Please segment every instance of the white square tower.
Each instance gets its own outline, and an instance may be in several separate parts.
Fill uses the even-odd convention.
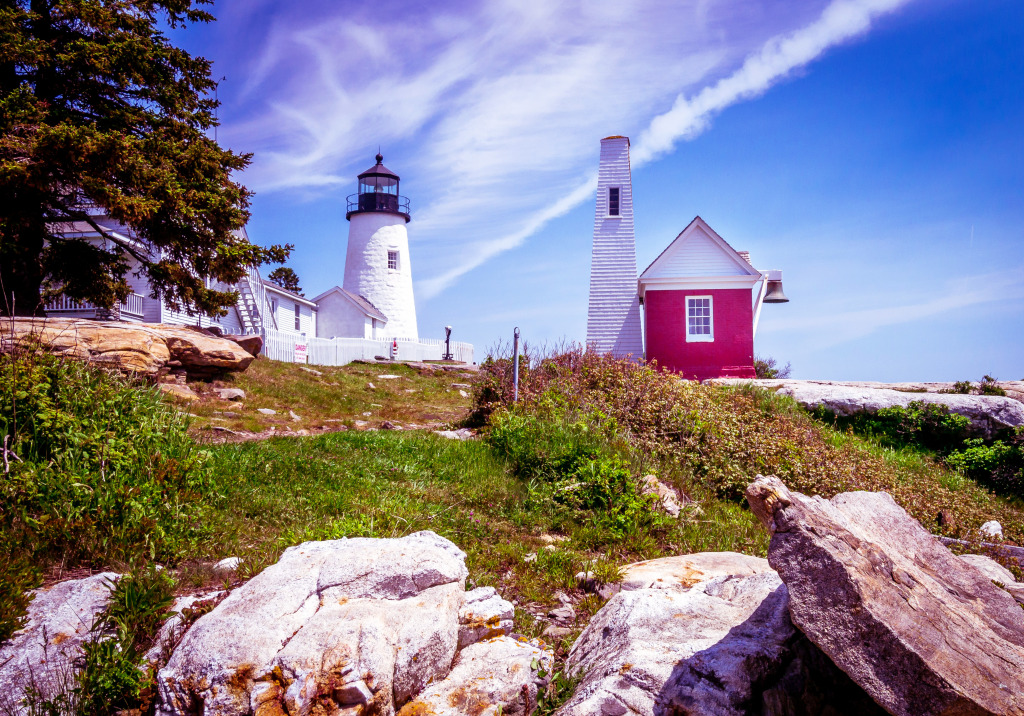
[[[633,209],[629,152],[630,143],[628,137],[612,136],[601,139],[601,148],[592,254],[587,332],[587,345],[600,353],[608,353],[621,358],[631,355],[635,360],[643,359],[643,350],[637,281]]]

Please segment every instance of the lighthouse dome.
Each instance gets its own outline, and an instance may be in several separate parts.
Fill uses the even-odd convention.
[[[346,218],[350,220],[353,214],[364,212],[384,212],[398,214],[404,218],[406,222],[410,221],[409,199],[399,194],[400,177],[383,165],[383,156],[379,152],[376,156],[376,164],[357,176],[358,182],[358,193],[348,197]]]

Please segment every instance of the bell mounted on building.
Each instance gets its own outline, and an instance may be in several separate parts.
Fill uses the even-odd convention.
[[[783,293],[782,278],[782,270],[772,270],[766,272],[766,292],[762,302],[767,303],[784,303],[789,302],[789,298]]]

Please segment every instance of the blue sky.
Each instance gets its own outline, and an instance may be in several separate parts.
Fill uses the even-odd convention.
[[[309,296],[341,282],[347,232],[343,203],[380,145],[387,165],[399,174],[414,211],[409,230],[421,336],[440,337],[445,323],[455,326],[454,337],[476,343],[479,355],[518,325],[533,345],[584,338],[599,138],[618,133],[632,137],[638,265],[641,270],[698,214],[760,268],[783,268],[789,304],[765,306],[755,344],[757,353],[792,363],[795,377],[891,380],[973,380],[987,372],[1004,379],[1024,379],[1024,4],[1017,1],[882,0],[633,2],[498,0],[473,3],[226,1],[215,4],[216,24],[175,34],[176,41],[213,60],[221,83],[220,142],[255,156],[241,180],[256,192],[249,236],[259,243],[294,242],[292,264]]]

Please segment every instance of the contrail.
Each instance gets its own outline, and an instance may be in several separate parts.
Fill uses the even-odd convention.
[[[640,134],[631,151],[632,166],[636,168],[672,151],[679,139],[693,139],[707,128],[713,116],[735,103],[760,96],[795,70],[807,65],[832,47],[868,31],[874,19],[908,4],[909,0],[833,0],[815,22],[797,30],[771,38],[735,72],[689,98],[680,94],[669,111],[655,117]],[[534,214],[524,227],[484,246],[458,266],[445,273],[418,283],[417,293],[428,299],[437,295],[460,277],[500,253],[518,246],[552,220],[567,213],[592,197],[596,184],[596,173],[589,176],[563,198]]]

